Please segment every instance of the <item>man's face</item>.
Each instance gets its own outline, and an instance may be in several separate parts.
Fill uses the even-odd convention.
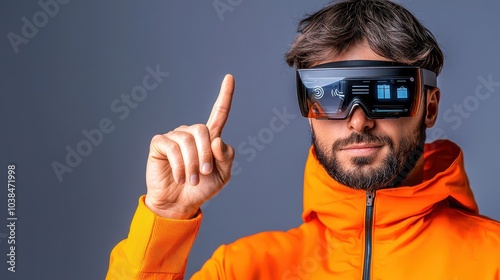
[[[426,118],[426,102],[422,99],[418,115],[414,117],[406,117],[395,119],[369,119],[360,107],[356,107],[345,120],[324,120],[310,119],[313,146],[318,160],[332,178],[349,187],[366,190],[374,190],[386,187],[390,187],[400,183],[405,179],[405,175],[415,167],[416,161],[422,153],[425,140]],[[342,60],[387,60],[372,52],[370,48],[363,45],[358,45],[341,57],[320,63],[330,62]]]
[[[424,117],[418,123],[411,131],[396,131],[391,135],[388,129],[375,132],[372,128],[361,132],[353,131],[345,137],[335,137],[335,128],[332,128],[331,136],[317,137],[317,128],[312,127],[312,141],[317,158],[331,177],[343,184],[352,188],[366,190],[374,190],[394,186],[403,182],[414,167],[422,153],[426,137]],[[357,111],[364,114],[361,110]]]

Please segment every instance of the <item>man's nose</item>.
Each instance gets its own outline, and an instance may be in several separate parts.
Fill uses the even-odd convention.
[[[349,129],[352,129],[359,133],[372,129],[374,126],[375,122],[374,120],[367,117],[364,112],[363,109],[358,106],[356,106],[351,113],[347,120],[347,124]]]

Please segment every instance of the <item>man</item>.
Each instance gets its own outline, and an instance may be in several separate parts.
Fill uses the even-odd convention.
[[[303,115],[309,118],[312,140],[304,177],[304,224],[286,232],[266,232],[243,238],[231,244],[220,246],[193,279],[500,279],[500,223],[479,215],[465,172],[460,148],[450,141],[439,141],[425,145],[425,129],[434,125],[438,114],[440,91],[436,84],[436,76],[443,66],[443,56],[433,35],[406,10],[397,4],[383,0],[360,0],[334,3],[301,21],[298,35],[286,57],[288,64],[296,67],[299,104]],[[206,125],[181,126],[152,140],[147,165],[147,194],[141,198],[127,239],[118,244],[112,252],[107,279],[183,279],[188,255],[202,219],[201,205],[216,194],[229,181],[234,149],[222,141],[220,137],[229,113],[234,86],[233,77],[227,74]]]

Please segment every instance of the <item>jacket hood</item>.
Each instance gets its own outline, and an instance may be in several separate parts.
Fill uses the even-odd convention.
[[[394,188],[382,189],[375,192],[375,226],[383,227],[393,225],[404,220],[415,220],[426,214],[442,203],[471,212],[478,213],[478,207],[474,199],[464,168],[463,155],[461,149],[454,143],[448,140],[440,140],[425,145],[424,152],[424,182],[414,186],[401,186]],[[343,185],[331,178],[318,161],[311,146],[305,168],[304,183],[304,209],[302,217],[305,222],[310,221],[316,217],[327,227],[339,230],[362,226],[364,221],[366,202],[366,192],[362,190],[354,190]]]

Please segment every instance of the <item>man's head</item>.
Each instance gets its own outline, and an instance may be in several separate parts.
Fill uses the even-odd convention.
[[[397,62],[420,67],[439,73],[443,65],[443,55],[433,35],[408,11],[399,5],[388,1],[378,0],[360,0],[334,3],[318,12],[302,20],[299,25],[299,33],[285,59],[289,65],[298,68],[310,68],[316,65],[329,62],[349,60],[381,60]],[[318,159],[332,178],[352,188],[371,190],[400,185],[405,179],[405,184],[418,183],[422,164],[421,154],[425,140],[425,129],[434,125],[437,117],[439,98],[439,88],[425,91],[417,116],[392,119],[369,119],[360,107],[356,107],[345,120],[326,120],[310,119],[313,146]]]

